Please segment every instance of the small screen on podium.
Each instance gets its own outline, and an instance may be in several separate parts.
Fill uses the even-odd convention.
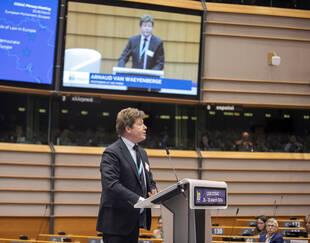
[[[194,202],[195,206],[225,206],[226,204],[226,188],[199,187],[195,187],[194,190]]]

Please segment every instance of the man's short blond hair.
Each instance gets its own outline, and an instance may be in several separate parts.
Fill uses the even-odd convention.
[[[140,118],[143,119],[145,118],[145,114],[143,111],[136,109],[138,108],[133,108],[129,107],[120,111],[117,115],[116,124],[116,131],[119,136],[121,136],[124,134],[126,126],[132,127],[136,120]]]

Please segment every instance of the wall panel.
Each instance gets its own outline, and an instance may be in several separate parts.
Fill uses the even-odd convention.
[[[252,215],[255,208],[255,215],[263,213],[272,215],[276,207],[278,215],[298,215],[305,214],[310,210],[309,197],[310,199],[309,183],[310,166],[308,154],[270,153],[222,152],[202,152],[201,165],[199,155],[196,151],[182,151],[170,150],[171,164],[164,150],[157,150],[147,149],[153,174],[159,190],[163,189],[175,183],[176,179],[171,166],[174,166],[179,179],[186,178],[199,179],[201,174],[201,179],[225,181],[228,183],[229,197],[229,206],[227,210],[217,210],[211,213],[216,217],[234,215],[237,209],[240,209],[239,215]],[[62,220],[69,217],[83,220],[86,217],[91,217],[94,224],[98,210],[101,188],[99,166],[103,148],[64,146],[56,146],[55,200],[55,217],[60,220],[55,220],[55,229],[63,231],[72,230],[69,226],[65,227]],[[49,176],[35,177],[40,168],[44,170],[53,167],[43,166],[42,163],[26,165],[19,161],[20,166],[15,162],[13,154],[17,154],[18,159],[22,153],[27,160],[27,150],[31,147],[35,149],[36,145],[29,145],[29,148],[12,151],[7,151],[7,144],[0,144],[0,153],[11,156],[11,162],[0,161],[0,165],[6,168],[13,167],[17,172],[27,167],[25,176],[9,174],[10,170],[4,170],[0,177],[1,184],[0,191],[1,198],[0,203],[0,216],[5,217],[34,215],[38,217],[50,216],[50,183]],[[159,215],[161,210],[155,209],[153,215]],[[39,162],[52,163],[38,158]]]
[[[220,11],[212,11],[208,13],[206,22],[204,64],[203,91],[203,103],[243,104],[246,105],[268,105],[292,107],[309,107],[310,101],[310,88],[309,84],[310,68],[308,61],[310,57],[310,19],[295,17],[272,16],[260,15],[225,13]],[[275,51],[281,58],[281,62],[280,66],[272,66],[268,64],[268,52]],[[244,84],[243,80],[249,80],[254,81]],[[256,7],[247,7],[255,11]],[[295,82],[303,82],[298,84]]]

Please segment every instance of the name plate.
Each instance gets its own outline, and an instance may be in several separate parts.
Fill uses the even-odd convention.
[[[283,222],[282,226],[285,227],[293,227],[291,228],[296,227],[301,227],[301,222],[299,221],[287,221]]]
[[[203,187],[199,187],[199,186],[194,188],[194,205],[197,206],[225,206],[226,204],[226,188]]]
[[[217,235],[223,235],[224,233],[224,229],[222,228],[212,228],[212,234]]]
[[[103,240],[103,239],[89,238],[88,241],[88,243],[104,243]]]

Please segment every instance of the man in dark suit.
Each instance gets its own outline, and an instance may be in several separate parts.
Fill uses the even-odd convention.
[[[134,108],[128,108],[120,111],[117,116],[116,125],[116,131],[120,138],[111,145],[106,148],[103,154],[100,166],[102,186],[102,191],[99,211],[97,223],[97,231],[102,232],[104,243],[138,243],[139,228],[143,228],[150,229],[151,221],[151,213],[150,209],[137,209],[133,207],[134,204],[156,193],[157,189],[151,173],[148,158],[146,152],[136,144],[146,139],[146,127],[143,122],[144,116],[144,112]]]
[[[143,69],[163,70],[164,66],[164,54],[163,41],[159,38],[153,35],[152,34],[154,22],[152,16],[148,15],[143,15],[140,20],[140,25],[141,35],[134,36],[130,38],[128,42],[119,59],[118,66],[124,68],[130,57],[132,57],[132,68]]]

